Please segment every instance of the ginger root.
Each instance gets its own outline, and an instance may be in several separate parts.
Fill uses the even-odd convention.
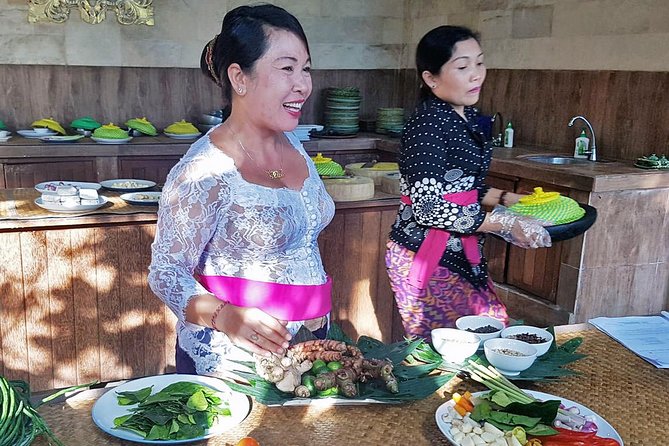
[[[301,375],[311,369],[312,363],[308,360],[300,360],[285,356],[280,356],[274,354],[268,357],[266,356],[254,355],[256,366],[256,373],[264,379],[275,384],[278,389],[285,392],[292,392],[301,384]]]

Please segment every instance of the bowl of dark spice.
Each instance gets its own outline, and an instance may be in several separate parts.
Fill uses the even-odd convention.
[[[505,328],[500,335],[502,338],[519,340],[525,342],[534,346],[537,351],[537,356],[540,356],[546,353],[549,349],[554,339],[553,335],[548,331],[544,329],[532,326],[524,325],[517,325]]]
[[[456,327],[461,330],[472,332],[479,336],[482,343],[489,339],[499,337],[501,332],[504,328],[504,324],[498,320],[488,316],[482,316],[470,315],[461,317],[456,320]]]
[[[527,369],[533,364],[537,356],[537,351],[534,346],[525,342],[513,339],[503,338],[496,338],[485,341],[484,346],[484,353],[486,358],[490,364],[497,368],[499,372],[508,376],[514,376]]]

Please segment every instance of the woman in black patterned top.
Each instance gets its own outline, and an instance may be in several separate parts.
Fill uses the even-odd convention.
[[[550,237],[538,221],[508,213],[505,207],[517,202],[521,195],[488,187],[484,183],[490,165],[492,148],[476,125],[476,114],[472,106],[478,101],[486,70],[477,34],[465,27],[441,26],[427,33],[417,45],[416,66],[422,81],[421,91],[422,101],[404,128],[399,155],[401,202],[397,217],[391,231],[386,258],[387,269],[406,334],[429,338],[432,328],[453,326],[458,317],[471,314],[489,315],[506,322],[506,309],[495,293],[482,253],[483,233],[494,233],[521,247],[534,248],[550,246]],[[491,214],[485,211],[483,205],[498,206]]]

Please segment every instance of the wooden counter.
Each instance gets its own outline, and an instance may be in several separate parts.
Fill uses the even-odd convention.
[[[153,294],[148,286],[147,275],[156,220],[155,208],[143,206],[138,214],[116,214],[114,205],[97,211],[101,213],[75,217],[43,211],[43,218],[0,220],[0,285],[2,316],[0,320],[0,374],[29,381],[35,390],[66,386],[93,380],[108,381],[174,371],[175,317]],[[325,269],[333,279],[333,317],[354,339],[363,334],[387,341],[401,338],[402,332],[384,267],[385,241],[399,202],[398,197],[378,192],[374,199],[357,202],[338,203],[334,220],[321,235],[319,240]],[[29,202],[39,195],[33,189],[0,190],[0,202],[19,195]],[[103,191],[106,196],[118,194]]]
[[[128,215],[101,214],[70,218],[62,216],[35,220],[0,220],[2,315],[0,322],[0,373],[34,381],[40,390],[93,379],[108,381],[166,371],[173,367],[173,317],[150,291],[145,279],[155,227],[155,211]],[[487,253],[499,294],[514,317],[542,325],[582,322],[597,315],[651,314],[669,308],[669,233],[665,229],[669,220],[669,172],[647,172],[624,163],[600,163],[577,166],[550,166],[529,162],[521,157],[533,152],[526,148],[496,149],[489,179],[499,187],[523,192],[539,184],[598,208],[598,221],[586,234],[545,249],[525,251],[491,238]],[[353,338],[365,334],[386,341],[399,339],[402,332],[384,266],[385,243],[398,206],[398,198],[379,194],[372,200],[337,204],[336,217],[319,239],[324,265],[333,278],[334,317]],[[81,143],[60,146],[16,137],[0,147],[0,160],[7,179],[8,166],[15,168],[21,183],[30,188],[38,182],[57,179],[52,161],[92,163],[90,178],[66,176],[60,179],[97,181],[112,178],[151,178],[148,174],[164,175],[190,144],[166,138],[140,138],[127,145],[112,146]],[[328,156],[362,160],[396,156],[398,140],[368,135],[359,138],[310,141],[304,144],[310,153],[321,151]],[[35,160],[45,161],[38,170],[29,168]],[[6,191],[0,193],[0,200],[7,199]]]

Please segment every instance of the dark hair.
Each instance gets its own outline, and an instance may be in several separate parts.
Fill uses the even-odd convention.
[[[479,34],[466,27],[456,26],[444,25],[433,29],[423,36],[417,45],[416,54],[416,64],[417,74],[420,80],[421,85],[420,90],[420,99],[423,100],[435,96],[422,78],[422,74],[425,70],[436,75],[440,72],[442,66],[451,59],[455,45],[457,42],[473,39],[480,43],[480,38]]]
[[[232,63],[237,63],[243,71],[253,70],[256,61],[264,55],[268,47],[268,27],[289,31],[296,35],[304,44],[309,54],[309,48],[306,36],[300,23],[295,17],[283,8],[268,3],[254,6],[240,6],[229,11],[224,17],[220,33],[205,46],[202,52],[200,63],[201,69],[207,76],[222,88],[224,98],[227,102],[227,110],[223,114],[229,114],[231,105],[232,94],[230,81],[227,76],[227,69]]]

